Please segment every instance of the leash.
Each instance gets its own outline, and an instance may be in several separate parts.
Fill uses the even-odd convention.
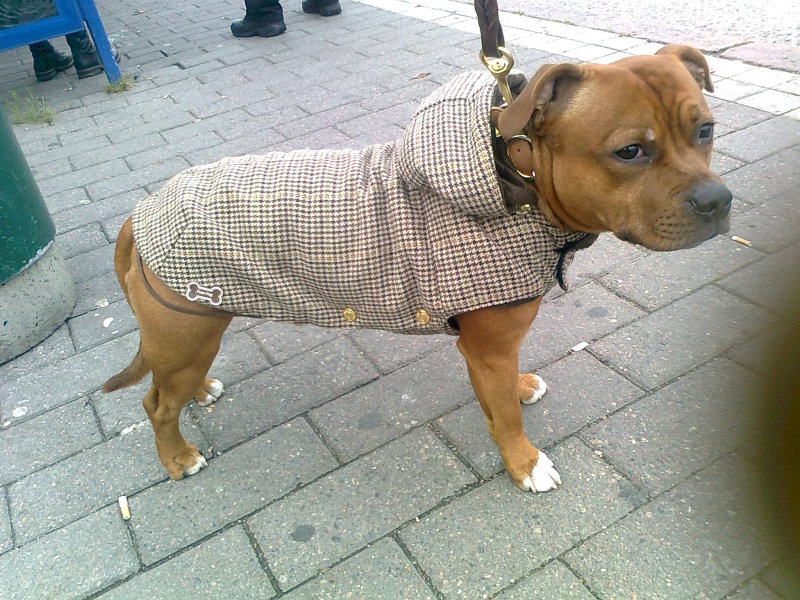
[[[508,81],[508,76],[514,65],[514,60],[511,54],[504,46],[504,38],[500,22],[497,0],[473,0],[481,35],[481,44],[482,48],[479,54],[480,60],[497,82],[498,88],[506,104],[498,109],[507,108],[514,100]],[[533,187],[535,175],[533,167],[533,143],[529,136],[519,132],[505,139],[506,147],[506,154],[517,173]],[[498,137],[503,137],[497,129],[496,133]]]
[[[481,43],[482,49],[479,54],[480,60],[496,80],[500,91],[506,103],[510,104],[513,99],[508,82],[508,75],[515,64],[513,57],[504,46],[504,38],[499,18],[499,12],[496,0],[473,0],[481,35]]]

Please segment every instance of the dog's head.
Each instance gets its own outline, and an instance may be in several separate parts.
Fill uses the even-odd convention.
[[[497,118],[498,129],[506,137],[525,132],[532,140],[537,192],[540,209],[556,223],[568,229],[591,232],[611,231],[618,237],[658,251],[691,247],[727,230],[731,193],[709,168],[715,124],[701,90],[713,91],[708,66],[700,51],[687,46],[667,46],[653,56],[629,57],[609,65],[546,65],[538,71],[518,97]]]

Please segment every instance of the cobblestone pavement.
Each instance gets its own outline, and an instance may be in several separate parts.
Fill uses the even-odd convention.
[[[343,0],[343,14],[327,19],[301,13],[299,0],[284,1],[288,32],[278,38],[236,40],[230,35],[229,21],[244,14],[241,1],[105,1],[98,8],[122,57],[121,70],[137,77],[132,90],[110,95],[102,76],[79,81],[72,71],[37,85],[27,49],[1,54],[0,94],[42,97],[57,116],[54,124],[14,126],[58,229],[57,242],[78,285],[78,304],[68,322],[37,348],[0,366],[0,595],[4,598],[504,598],[794,598],[785,556],[761,500],[760,466],[769,456],[756,393],[768,371],[759,358],[786,316],[781,290],[798,277],[794,264],[800,247],[800,75],[710,55],[717,92],[707,97],[718,121],[714,164],[735,194],[731,233],[752,241],[750,248],[723,236],[692,250],[657,254],[605,237],[578,257],[570,272],[571,290],[548,297],[523,348],[520,366],[540,372],[552,387],[543,401],[523,408],[528,434],[553,458],[565,482],[558,491],[535,495],[519,492],[504,473],[451,337],[405,337],[378,332],[329,330],[236,319],[212,371],[228,386],[215,408],[187,407],[180,423],[186,436],[205,451],[210,466],[180,483],[166,480],[140,400],[144,386],[104,396],[100,383],[129,362],[138,344],[137,327],[112,273],[113,241],[133,205],[181,169],[230,155],[306,147],[354,147],[395,139],[421,98],[462,70],[478,68],[476,27],[469,4],[439,0]],[[519,66],[530,74],[542,62],[610,61],[628,53],[652,53],[659,45],[605,31],[505,13],[500,17]],[[133,518],[124,523],[115,501],[127,495]]]

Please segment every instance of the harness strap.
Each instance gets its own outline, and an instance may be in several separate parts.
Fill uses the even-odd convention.
[[[206,307],[205,311],[187,308],[170,302],[157,293],[151,286],[147,280],[144,270],[141,254],[137,253],[137,260],[141,277],[145,287],[152,297],[165,307],[174,311],[195,316],[212,317],[220,316],[220,313],[226,312],[212,307]]]

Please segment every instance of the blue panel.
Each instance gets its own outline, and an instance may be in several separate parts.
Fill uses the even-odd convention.
[[[118,67],[112,56],[110,44],[93,0],[52,0],[58,10],[58,15],[0,30],[0,52],[37,42],[47,40],[70,33],[84,30],[85,22],[99,55],[109,81],[116,82],[122,78]]]

